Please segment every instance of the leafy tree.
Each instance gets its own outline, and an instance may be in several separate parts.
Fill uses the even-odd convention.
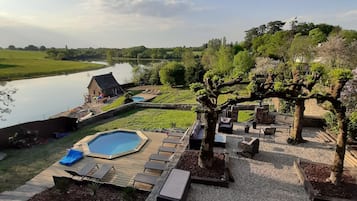
[[[42,45],[41,45],[39,49],[41,51],[46,51],[46,47]]]
[[[193,67],[197,65],[197,63],[195,59],[195,57],[193,53],[192,49],[187,49],[189,48],[185,49],[182,55],[182,62],[185,67]]]
[[[285,24],[285,22],[279,21],[270,21],[272,22],[268,22],[267,27],[266,25],[267,33],[272,34],[273,34],[282,30],[282,28]]]
[[[326,42],[322,43],[320,47],[317,48],[317,52],[319,57],[321,57],[323,62],[331,67],[344,66],[346,65],[345,61],[347,53],[347,47],[344,39],[340,36],[336,35],[337,36],[330,36]]]
[[[342,30],[341,32],[341,36],[344,38],[347,43],[350,43],[357,40],[357,31],[353,30]]]
[[[250,70],[254,67],[255,62],[254,59],[246,49],[245,51],[241,51],[237,54],[234,57],[233,63],[234,69],[235,74],[239,74],[239,72],[244,74],[248,74]]]
[[[313,47],[310,38],[306,36],[302,36],[301,34],[297,34],[292,41],[288,52],[290,60],[293,62],[297,62],[298,61],[304,63],[308,63],[312,59],[313,53]]]
[[[113,51],[111,49],[107,49],[106,54],[106,59],[108,64],[112,65],[114,63],[113,60]]]
[[[10,50],[16,50],[16,47],[13,45],[9,45],[8,48]]]
[[[217,53],[217,63],[215,64],[213,69],[217,72],[223,75],[228,75],[231,71],[233,67],[233,52],[230,46],[222,45]]]
[[[344,164],[344,160],[346,148],[346,144],[348,131],[348,119],[346,115],[346,106],[342,102],[340,98],[343,89],[348,80],[352,78],[352,74],[350,70],[341,68],[334,69],[328,74],[331,81],[329,85],[327,93],[321,94],[321,93],[316,95],[317,99],[321,102],[326,101],[330,102],[332,106],[331,110],[336,116],[337,123],[338,127],[338,132],[336,146],[336,150],[333,164],[329,180],[332,183],[337,185],[341,183]]]
[[[207,70],[213,69],[213,68],[216,64],[218,59],[217,56],[217,51],[214,50],[214,48],[208,47],[205,51],[204,49],[201,59],[201,63],[206,71]]]
[[[226,87],[233,86],[239,84],[243,79],[239,78],[226,82],[223,81],[223,79],[212,71],[208,71],[204,77],[204,83],[195,83],[190,85],[191,90],[196,93],[196,99],[200,105],[199,112],[204,114],[204,132],[199,155],[198,161],[198,165],[203,168],[211,168],[213,164],[213,148],[215,135],[216,125],[218,120],[218,116],[221,112],[221,110],[233,103],[236,99],[231,99],[223,104],[219,105],[217,100],[221,94],[234,93]],[[240,101],[244,102],[246,99],[241,98]]]
[[[320,43],[324,42],[328,39],[327,38],[326,34],[319,29],[320,28],[316,28],[309,31],[309,37],[313,45],[315,45],[315,46],[319,44]]]
[[[161,83],[172,86],[185,85],[185,67],[181,64],[177,62],[169,62],[160,70],[159,74]]]
[[[38,51],[39,49],[37,46],[33,45],[29,45],[25,47],[24,50],[34,51]]]

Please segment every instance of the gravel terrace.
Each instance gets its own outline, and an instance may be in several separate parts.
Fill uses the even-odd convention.
[[[235,183],[230,183],[229,188],[209,186],[200,184],[191,184],[191,188],[188,195],[188,200],[193,201],[213,201],[217,200],[226,201],[274,201],[279,200],[300,201],[309,200],[308,196],[299,180],[293,165],[294,160],[298,158],[330,164],[332,164],[335,145],[324,143],[320,139],[316,137],[319,132],[324,132],[316,128],[303,128],[303,137],[310,142],[293,146],[286,143],[288,135],[286,129],[278,129],[274,137],[264,137],[260,136],[260,152],[251,159],[241,157],[234,152],[237,147],[237,143],[242,136],[258,137],[258,129],[254,129],[252,134],[242,134],[243,126],[238,126],[239,133],[227,136],[227,145],[226,150],[230,155],[230,168],[235,180]]]

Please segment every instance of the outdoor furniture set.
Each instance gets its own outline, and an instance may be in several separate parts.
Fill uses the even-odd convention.
[[[182,170],[173,168],[170,172],[161,187],[157,196],[157,201],[174,201],[185,200],[186,198],[191,181],[191,176],[189,171]],[[167,146],[161,146],[158,151],[158,154],[154,154],[150,155],[149,160],[144,166],[144,172],[148,169],[156,171],[160,171],[160,175],[167,167],[167,163],[170,162],[172,156],[176,151],[176,146],[182,143],[183,137],[183,133],[168,133],[168,138],[163,140],[162,145],[167,144],[174,145],[169,147]],[[144,173],[139,173],[134,177],[134,181],[133,186],[137,182],[148,184],[153,186],[157,184],[158,176],[150,174]]]

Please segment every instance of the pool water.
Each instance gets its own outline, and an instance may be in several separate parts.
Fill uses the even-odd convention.
[[[140,96],[133,96],[132,98],[134,102],[140,102],[144,101],[144,98]]]
[[[141,138],[134,132],[120,131],[116,131],[114,132],[101,135],[100,135],[90,142],[88,144],[89,148],[91,152],[106,155],[115,155],[131,151],[132,150],[136,149],[141,142]]]

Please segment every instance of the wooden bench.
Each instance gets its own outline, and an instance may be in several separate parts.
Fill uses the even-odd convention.
[[[187,195],[190,184],[191,183],[190,172],[188,171],[177,169],[172,169],[170,173],[164,183],[159,192],[159,194],[157,197],[157,201],[177,201],[186,200]]]

